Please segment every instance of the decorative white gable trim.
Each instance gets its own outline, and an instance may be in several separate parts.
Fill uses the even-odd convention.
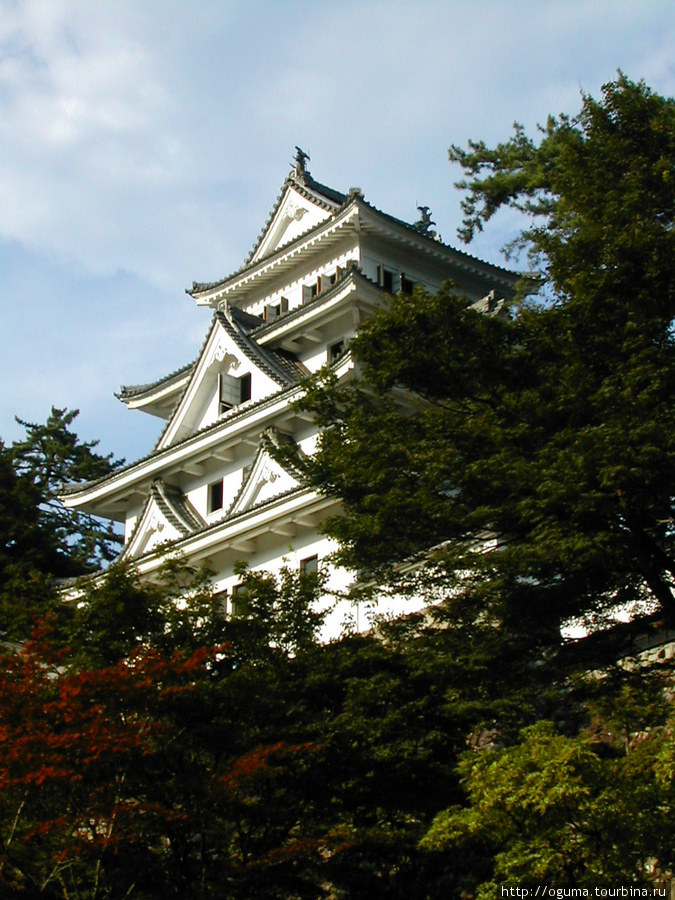
[[[277,210],[274,214],[249,262],[254,262],[270,254],[330,217],[331,213],[322,205],[312,201],[309,194],[301,195],[291,183],[287,183]]]
[[[120,559],[136,559],[155,550],[161,545],[167,544],[201,531],[207,525],[179,489],[165,484],[159,480],[153,483],[142,512],[132,534],[121,555]]]
[[[230,517],[245,512],[301,486],[299,473],[285,467],[273,458],[271,451],[273,445],[279,446],[285,438],[273,429],[269,429],[262,437],[260,447],[252,464],[244,473],[242,485],[227,513]]]
[[[161,451],[199,430],[218,421],[222,414],[219,392],[222,376],[236,379],[246,375],[251,375],[252,395],[246,402],[250,403],[259,401],[278,392],[279,388],[289,386],[297,381],[290,363],[262,350],[248,336],[227,308],[216,313],[207,339],[187,385],[155,449]],[[236,310],[236,315],[243,316],[247,315]],[[242,402],[237,408],[244,407]]]

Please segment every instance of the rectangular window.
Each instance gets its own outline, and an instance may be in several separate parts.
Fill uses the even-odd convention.
[[[343,353],[345,348],[345,344],[344,340],[341,340],[329,346],[328,351],[328,361],[332,362],[338,359]]]
[[[329,281],[330,285],[334,285],[341,280],[344,274],[344,270],[342,267],[338,266],[333,274],[329,277]]]
[[[386,268],[381,264],[378,268],[378,284],[386,291],[393,294],[394,288],[394,272]]]
[[[222,509],[223,507],[223,482],[222,479],[209,485],[208,508],[208,512],[212,513]]]
[[[213,598],[219,605],[220,611],[223,615],[227,615],[228,611],[228,589],[224,589],[219,591],[214,592]]]
[[[314,575],[318,573],[318,555],[314,555],[300,561],[300,572],[305,575]]]
[[[222,415],[232,408],[234,404],[234,399],[232,395],[232,378],[222,373],[218,373],[218,414]]]
[[[408,295],[412,295],[414,286],[414,282],[402,273],[401,272],[400,279],[400,289],[402,293]]]
[[[251,399],[251,374],[247,373],[239,379],[239,402],[242,403]]]
[[[312,284],[303,286],[303,304],[309,303],[321,293],[322,289],[322,279],[319,275],[316,282]]]
[[[283,314],[287,313],[289,309],[289,303],[288,298],[282,296],[277,304],[266,304],[264,308],[263,317],[266,322],[271,322],[278,318]]]
[[[240,380],[228,374],[219,373],[219,415],[226,413],[234,407],[240,402]]]
[[[242,600],[244,599],[245,591],[245,586],[242,584],[236,584],[232,590],[232,596],[231,611],[234,616],[242,611]]]

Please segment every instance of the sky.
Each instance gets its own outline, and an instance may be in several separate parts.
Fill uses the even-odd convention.
[[[235,0],[0,0],[0,437],[7,443],[23,435],[14,418],[43,423],[52,406],[81,410],[74,427],[83,439],[99,439],[101,450],[132,461],[150,451],[162,427],[161,420],[127,409],[113,396],[120,386],[150,382],[195,359],[211,317],[184,292],[195,281],[214,281],[238,269],[254,243],[289,172],[296,144],[311,154],[310,171],[317,180],[343,191],[358,185],[372,204],[409,222],[417,219],[417,204],[429,206],[443,240],[457,246],[461,195],[454,186],[462,172],[448,162],[447,147],[480,138],[491,144],[507,139],[516,120],[532,134],[550,113],[577,113],[582,90],[596,97],[619,70],[666,96],[675,96],[675,4],[670,0],[416,0],[315,0],[311,2]],[[513,235],[515,221],[506,215],[466,249],[482,258],[503,263],[499,248]]]

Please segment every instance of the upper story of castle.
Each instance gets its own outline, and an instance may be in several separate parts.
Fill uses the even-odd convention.
[[[408,224],[367,203],[360,188],[341,193],[314,180],[307,167],[308,156],[298,149],[294,169],[289,173],[266,222],[246,261],[237,271],[215,282],[194,283],[188,292],[199,306],[211,309],[211,321],[196,360],[152,383],[123,386],[117,396],[129,409],[143,411],[166,420],[156,447],[144,458],[97,482],[64,490],[65,504],[126,523],[127,545],[140,557],[154,547],[148,534],[186,540],[230,518],[240,520],[274,498],[300,491],[297,473],[280,471],[269,451],[271,441],[293,441],[303,453],[313,453],[317,435],[315,424],[293,407],[307,377],[329,364],[339,377],[348,377],[352,367],[348,344],[361,323],[396,292],[412,294],[417,284],[432,292],[450,278],[470,302],[492,307],[512,294],[518,275],[445,245],[433,229],[428,207],[421,207],[419,221]]]

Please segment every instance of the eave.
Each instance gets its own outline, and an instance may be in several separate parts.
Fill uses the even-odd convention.
[[[153,481],[160,476],[170,480],[171,475],[185,470],[186,464],[192,469],[206,458],[228,458],[228,451],[252,435],[256,435],[253,444],[257,447],[260,431],[290,412],[289,406],[301,396],[302,388],[298,385],[278,392],[241,412],[234,411],[211,425],[160,451],[156,451],[133,464],[98,481],[87,484],[68,486],[59,494],[59,498],[66,508],[78,509],[118,521],[124,521],[126,508],[135,495],[139,501],[144,499]]]
[[[296,267],[315,253],[319,245],[324,249],[343,241],[345,236],[358,232],[359,208],[353,200],[343,210],[273,253],[251,264],[218,284],[202,289],[187,290],[199,305],[214,307],[226,299],[234,306],[251,290],[252,286],[261,287],[285,272]]]
[[[521,274],[476,258],[417,231],[411,226],[373,207],[358,195],[353,194],[343,208],[332,217],[268,256],[250,264],[221,282],[187,291],[199,305],[216,306],[225,299],[235,306],[254,288],[261,289],[282,274],[314,256],[318,249],[324,250],[342,241],[349,235],[365,235],[383,240],[425,255],[446,266],[449,278],[452,271],[461,271],[492,284],[498,284],[510,294]]]
[[[242,559],[252,552],[250,543],[267,534],[284,534],[284,527],[291,525],[314,528],[318,516],[325,517],[328,511],[337,511],[340,503],[334,498],[325,496],[310,488],[299,487],[249,510],[219,521],[196,533],[158,547],[146,555],[134,560],[134,565],[140,574],[149,574],[159,569],[170,554],[180,554],[195,562],[212,557],[215,553],[229,551],[234,558]]]
[[[134,386],[122,386],[119,392],[115,396],[125,404],[128,409],[139,409],[162,418],[166,418],[175,404],[178,400],[190,379],[195,363],[191,363],[174,373],[151,384]]]
[[[337,513],[341,504],[334,498],[325,496],[308,487],[299,487],[228,519],[223,519],[189,536],[160,545],[147,554],[132,560],[134,568],[140,575],[151,575],[159,571],[164,563],[173,556],[188,558],[194,562],[211,559],[217,554],[228,551],[234,561],[244,559],[252,552],[252,542],[266,535],[279,535],[288,542],[289,535],[303,529],[315,530],[318,523],[328,515]],[[64,593],[68,599],[75,600],[82,594],[83,579]],[[105,577],[104,573],[86,578],[86,584],[99,583]]]
[[[391,296],[370,281],[357,270],[353,268],[335,285],[310,302],[294,309],[275,320],[256,329],[251,335],[259,345],[273,345],[291,342],[308,330],[312,330],[323,320],[330,317],[338,307],[348,308],[357,304],[369,313]]]
[[[510,294],[522,274],[485,261],[459,250],[432,237],[421,233],[412,226],[381,211],[363,200],[358,199],[360,234],[389,241],[403,248],[412,249],[440,262],[452,270],[459,270],[492,284],[497,283]]]
[[[229,452],[242,442],[258,447],[261,433],[271,425],[279,425],[290,418],[298,418],[307,421],[313,419],[309,413],[294,410],[293,405],[304,393],[304,385],[297,385],[272,395],[240,412],[236,410],[204,429],[163,450],[154,452],[121,470],[94,482],[65,486],[59,494],[59,498],[66,508],[78,509],[118,521],[124,521],[126,508],[135,495],[140,504],[145,498],[153,481],[160,476],[170,481],[172,475],[199,466],[201,461],[211,458],[229,459]],[[348,376],[354,366],[351,353],[347,350],[332,367],[338,379]]]

